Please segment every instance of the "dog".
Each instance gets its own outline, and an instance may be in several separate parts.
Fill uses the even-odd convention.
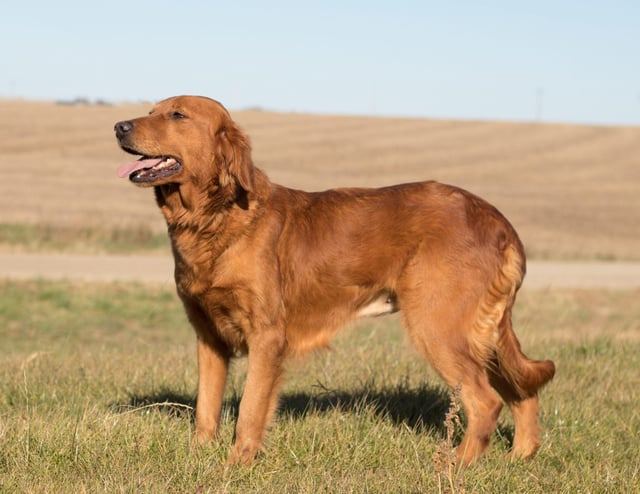
[[[539,449],[538,392],[555,374],[554,362],[528,359],[522,352],[511,323],[512,307],[525,273],[525,252],[516,231],[497,209],[466,190],[432,181],[377,188],[345,188],[309,193],[273,184],[262,170],[254,166],[249,139],[218,101],[199,96],[177,96],[159,102],[148,115],[114,124],[119,147],[141,159],[121,165],[117,174],[142,187],[152,187],[167,224],[174,260],[177,292],[197,336],[198,388],[194,441],[197,445],[215,438],[218,429],[228,368],[231,358],[248,355],[248,371],[229,462],[251,463],[263,448],[265,433],[276,410],[285,357],[328,345],[335,333],[355,318],[399,312],[410,339],[448,385],[458,387],[468,421],[467,430],[456,452],[459,463],[472,463],[487,449],[504,401],[511,408],[516,425],[511,456],[526,459]]]

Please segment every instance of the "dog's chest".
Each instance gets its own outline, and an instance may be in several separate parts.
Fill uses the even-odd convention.
[[[252,310],[251,298],[241,280],[227,271],[223,264],[211,259],[199,262],[195,259],[186,259],[180,256],[176,256],[176,271],[175,275],[177,290],[185,304],[188,313],[195,311],[199,316],[200,321],[194,322],[192,318],[196,331],[211,331],[236,354],[243,354],[247,352],[246,338],[251,326],[250,322]],[[199,322],[201,327],[197,327]]]
[[[233,291],[226,288],[214,288],[195,294],[190,291],[185,291],[179,287],[178,291],[184,303],[194,328],[197,332],[212,335],[218,340],[224,343],[234,353],[240,355],[247,353],[247,334],[251,331],[250,318],[247,312],[238,302]]]
[[[214,265],[211,261],[197,262],[180,255],[175,255],[175,280],[177,289],[180,294],[196,300],[201,298],[211,285],[214,274]]]

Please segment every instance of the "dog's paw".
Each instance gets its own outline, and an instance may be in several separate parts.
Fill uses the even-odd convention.
[[[247,466],[255,462],[258,454],[261,450],[260,444],[250,439],[245,441],[236,443],[227,461],[227,465],[232,465],[239,464]]]
[[[216,432],[211,430],[206,431],[201,429],[197,429],[193,434],[190,441],[190,445],[192,448],[196,448],[200,446],[204,445],[214,440],[216,436]]]

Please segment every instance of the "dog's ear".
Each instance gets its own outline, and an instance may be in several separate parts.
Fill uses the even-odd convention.
[[[232,122],[228,122],[218,130],[216,137],[219,162],[221,161],[223,169],[220,170],[220,181],[222,185],[229,185],[230,180],[235,180],[241,188],[248,192],[254,190],[254,168],[251,155],[251,149],[249,138]]]

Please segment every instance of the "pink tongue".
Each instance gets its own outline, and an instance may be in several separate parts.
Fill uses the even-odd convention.
[[[150,168],[157,165],[163,161],[162,158],[153,158],[151,159],[143,159],[123,164],[118,168],[117,172],[118,176],[122,178],[127,177],[132,173],[141,169],[146,168]]]

